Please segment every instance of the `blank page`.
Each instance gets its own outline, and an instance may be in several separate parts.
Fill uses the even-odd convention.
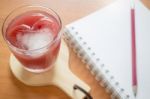
[[[87,42],[88,46],[90,47],[93,52],[95,52],[97,57],[100,58],[100,62],[105,64],[105,68],[106,68],[110,71],[109,74],[114,76],[115,82],[119,82],[118,86],[115,85],[115,83],[110,81],[110,84],[115,88],[124,89],[125,93],[129,95],[130,95],[130,99],[134,99],[132,89],[132,79],[131,52],[131,39],[130,10],[130,2],[126,0],[118,0],[103,9],[101,9],[94,13],[79,20],[67,25],[67,28],[74,27],[74,30],[79,32],[79,34],[83,39],[83,41]],[[106,74],[105,76],[109,81],[109,79]]]
[[[137,67],[138,75],[138,91],[137,96],[138,98],[136,99],[150,99],[150,10],[144,6],[141,2],[137,2],[135,7],[136,7],[136,31],[137,35],[136,36],[137,40],[136,38],[137,46],[137,65],[138,69]]]

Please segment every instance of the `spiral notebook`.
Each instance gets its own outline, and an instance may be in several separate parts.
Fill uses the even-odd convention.
[[[97,11],[87,16],[69,24],[65,27],[65,31],[64,36],[66,40],[73,49],[82,60],[84,62],[88,65],[87,66],[93,75],[95,75],[96,80],[100,82],[100,85],[106,87],[107,92],[112,92],[112,98],[116,99],[135,99],[132,89],[132,82],[131,47],[131,39],[130,6],[130,0],[118,0],[104,8]],[[150,12],[141,2],[137,0],[135,3],[136,21],[137,31],[136,29],[137,35],[137,61],[138,75],[137,73],[138,79],[138,90],[137,99],[146,99],[150,98],[149,91],[150,93],[150,78],[148,79],[146,78],[150,71],[150,67],[147,66],[150,65],[149,58],[150,60],[150,45],[147,49],[148,44],[148,40],[150,43],[150,29],[147,27],[150,26]]]

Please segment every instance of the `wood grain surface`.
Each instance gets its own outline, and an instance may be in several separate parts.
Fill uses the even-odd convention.
[[[0,99],[70,99],[67,94],[55,86],[49,86],[37,87],[27,86],[18,81],[11,73],[10,69],[9,68],[9,60],[10,52],[7,46],[2,37],[2,34],[0,34]],[[63,28],[66,24],[70,23],[75,20],[85,16],[92,12],[105,6],[114,1],[112,0],[0,0],[0,30],[4,21],[4,20],[9,13],[15,8],[25,5],[38,5],[45,6],[51,8],[57,12],[60,16],[62,20],[63,26]],[[69,61],[72,72],[88,84],[91,88],[91,92],[90,92],[94,99],[110,99],[110,94],[106,93],[104,88],[102,88],[99,84],[94,78],[89,71],[85,68],[85,64],[83,64],[73,51],[70,48],[70,61]],[[148,0],[144,0],[142,1],[146,3],[150,1]]]

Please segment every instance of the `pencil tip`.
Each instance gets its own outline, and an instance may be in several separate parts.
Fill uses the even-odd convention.
[[[136,98],[137,92],[137,86],[133,86],[133,93]]]
[[[134,92],[134,96],[136,97],[136,92]]]

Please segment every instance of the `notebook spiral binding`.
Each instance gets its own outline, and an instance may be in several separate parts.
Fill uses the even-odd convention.
[[[106,92],[111,93],[111,98],[114,99],[130,99],[130,96],[126,94],[125,95],[125,90],[119,86],[119,82],[115,81],[115,79],[113,75],[112,76],[110,72],[107,68],[104,63],[102,63],[99,57],[97,57],[95,52],[93,52],[91,47],[89,46],[88,45],[86,41],[84,41],[84,39],[79,35],[78,31],[75,30],[75,27],[71,27],[71,28],[65,30],[63,36],[65,40],[72,49],[73,47],[74,52],[76,53],[79,58],[81,58],[82,62],[87,64],[87,68],[91,71],[92,75],[94,75],[96,80],[97,80],[102,87],[105,87],[106,91]],[[86,54],[87,51],[90,54]],[[70,33],[68,32],[72,32],[72,34]],[[83,46],[85,47],[80,47]],[[96,66],[97,65],[99,66]],[[116,87],[113,87],[114,86]]]

